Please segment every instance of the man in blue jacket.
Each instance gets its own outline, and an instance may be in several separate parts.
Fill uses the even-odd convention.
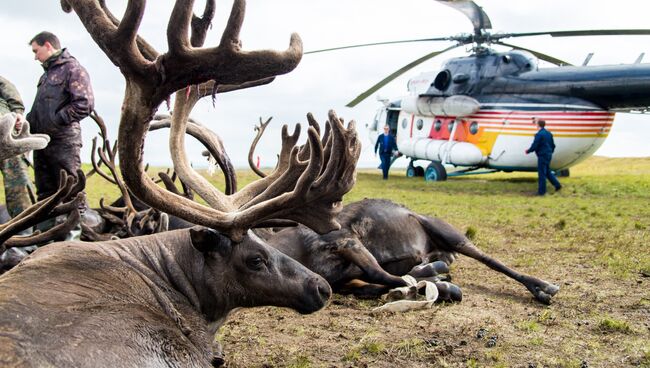
[[[379,153],[383,175],[383,179],[386,180],[388,179],[388,173],[391,163],[391,159],[394,151],[398,150],[395,139],[390,133],[390,129],[387,124],[384,128],[384,133],[378,137],[374,150],[376,156],[379,151]]]
[[[546,179],[548,179],[558,192],[562,187],[560,183],[550,169],[550,164],[555,147],[554,141],[552,133],[545,129],[545,120],[537,120],[538,131],[535,136],[532,145],[524,152],[528,154],[531,152],[535,152],[538,158],[538,195],[542,196],[546,194]]]

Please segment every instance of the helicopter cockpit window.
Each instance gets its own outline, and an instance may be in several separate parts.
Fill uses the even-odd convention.
[[[435,120],[434,125],[434,129],[437,133],[438,132],[441,130],[442,124],[441,120]]]
[[[477,121],[474,121],[470,124],[469,129],[470,134],[474,135],[478,133],[479,129],[479,125]]]
[[[422,130],[423,126],[423,121],[422,119],[418,119],[416,123],[416,126],[417,130]]]
[[[455,120],[452,120],[447,124],[447,128],[450,133],[452,132],[455,124]]]
[[[380,117],[382,114],[380,110],[375,116],[372,122],[370,123],[369,130],[373,131],[377,131]]]
[[[408,124],[408,120],[405,118],[404,118],[401,123],[402,128],[405,129],[406,129]]]
[[[515,63],[521,72],[525,72],[539,69],[538,68],[538,60],[533,54],[519,50],[511,51],[510,56]]]

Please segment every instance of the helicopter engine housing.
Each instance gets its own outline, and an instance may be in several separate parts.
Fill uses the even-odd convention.
[[[476,166],[485,162],[487,158],[482,153],[479,148],[470,143],[426,138],[420,138],[418,139],[406,139],[398,142],[399,151],[403,154],[409,157],[415,157],[433,161],[448,163],[458,166]]]
[[[455,96],[443,97],[413,96],[409,96],[402,99],[401,104],[402,110],[408,113],[430,117],[439,116],[445,116],[464,117],[476,113],[480,108],[480,103],[475,99],[471,97],[463,95],[453,95]]]

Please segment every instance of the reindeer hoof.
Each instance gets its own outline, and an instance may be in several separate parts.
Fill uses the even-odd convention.
[[[445,262],[441,261],[437,261],[426,264],[415,266],[408,274],[416,278],[417,279],[433,277],[441,274],[445,274],[449,272],[448,266]]]
[[[544,282],[540,284],[533,287],[529,289],[536,299],[537,300],[547,305],[551,303],[552,298],[559,290],[559,286]]]
[[[457,302],[462,301],[462,290],[457,286],[451,283],[447,282],[436,282],[435,284],[439,292],[438,301]]]

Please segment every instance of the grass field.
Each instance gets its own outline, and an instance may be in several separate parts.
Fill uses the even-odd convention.
[[[398,315],[373,316],[368,311],[381,303],[339,296],[323,311],[306,317],[276,307],[242,311],[233,316],[220,333],[230,367],[650,367],[650,159],[615,159],[594,157],[571,170],[571,177],[562,179],[563,191],[540,198],[533,195],[536,190],[536,175],[531,173],[502,173],[451,179],[447,182],[427,183],[419,178],[406,178],[401,170],[394,172],[389,181],[382,181],[379,170],[364,170],[358,173],[358,185],[344,198],[347,203],[367,197],[391,199],[421,213],[442,218],[464,232],[470,232],[479,247],[519,270],[558,284],[561,288],[550,307],[537,303],[523,286],[470,259],[462,257],[452,267],[453,281],[463,289],[465,299],[459,304],[436,305],[433,309]]]
[[[436,305],[433,309],[402,314],[371,315],[370,310],[382,303],[335,295],[328,308],[305,317],[291,311],[271,307],[242,310],[232,315],[217,337],[224,345],[228,367],[650,367],[650,158],[620,159],[594,157],[571,169],[571,178],[560,178],[565,188],[559,193],[540,197],[534,196],[537,175],[530,173],[503,173],[455,178],[446,182],[428,183],[419,178],[406,178],[402,169],[396,170],[388,181],[382,181],[380,170],[362,170],[358,174],[356,187],[345,197],[346,204],[366,197],[391,199],[423,214],[442,218],[470,236],[480,248],[518,270],[557,284],[562,288],[549,307],[536,302],[523,286],[471,259],[460,257],[452,268],[453,282],[463,289],[464,299],[461,303]],[[115,198],[118,191],[93,176],[88,183],[89,202],[95,206],[100,196]],[[240,186],[253,179],[252,175],[240,172]]]

